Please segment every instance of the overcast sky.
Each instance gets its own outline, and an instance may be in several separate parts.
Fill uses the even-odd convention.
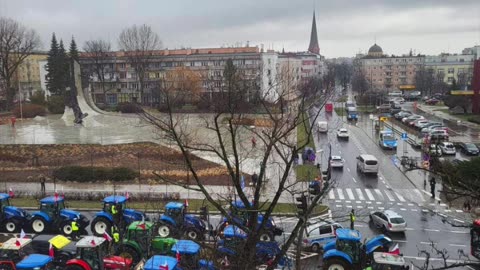
[[[115,48],[118,35],[122,29],[131,25],[145,23],[152,26],[162,39],[164,48],[229,46],[250,41],[251,46],[264,44],[265,48],[280,50],[284,47],[286,51],[305,51],[308,47],[314,3],[317,16],[318,35],[321,53],[328,58],[343,56],[350,57],[361,51],[366,51],[376,41],[387,54],[403,54],[412,49],[417,53],[436,54],[443,52],[459,53],[463,48],[480,44],[480,0],[297,0],[178,0],[174,1],[154,0],[0,0],[0,15],[13,18],[38,31],[42,39],[44,49],[48,49],[52,32],[68,43],[73,34],[80,48],[86,40],[101,38],[110,40]]]

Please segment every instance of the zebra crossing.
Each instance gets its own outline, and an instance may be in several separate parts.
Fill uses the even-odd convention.
[[[424,195],[417,189],[412,189],[396,190],[396,191],[385,189],[376,189],[354,188],[336,188],[329,191],[328,198],[329,200],[342,201],[373,201],[396,202],[415,202],[420,203],[425,201]]]

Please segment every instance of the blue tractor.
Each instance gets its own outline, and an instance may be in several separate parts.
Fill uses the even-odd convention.
[[[225,238],[218,240],[216,256],[220,264],[225,266],[231,263],[236,264],[242,264],[242,258],[238,258],[237,256],[244,247],[245,241],[248,236],[245,232],[236,226],[227,225],[222,233]],[[256,245],[256,254],[255,259],[257,265],[267,264],[275,259],[280,254],[281,250],[277,242],[275,241],[259,241]],[[291,265],[291,260],[285,256],[279,260],[279,267],[285,267]]]
[[[233,220],[233,224],[240,224],[246,226],[249,218],[249,215],[243,202],[239,200],[233,202],[230,209],[230,215]],[[282,235],[283,231],[281,228],[277,227],[273,219],[269,218],[266,222],[262,231],[259,238],[260,240],[265,242],[269,241],[273,241],[275,236],[279,236]],[[217,232],[220,233],[223,231],[228,224],[228,220],[225,216],[220,223],[217,228]],[[263,222],[264,216],[258,213],[257,220],[257,228]]]
[[[186,214],[186,207],[183,203],[177,202],[168,202],[165,207],[165,213],[161,215],[157,223],[157,227],[158,235],[163,238],[172,237],[180,237],[184,235],[189,239],[194,240],[201,240],[204,238],[207,231],[207,227],[204,221],[200,218],[190,214]]]
[[[47,232],[59,232],[67,236],[72,235],[72,228],[71,224],[73,220],[76,220],[80,233],[84,233],[89,221],[85,216],[76,211],[70,210],[65,208],[65,204],[64,197],[55,196],[51,196],[40,200],[40,207],[38,211],[32,213],[29,223],[33,232],[37,234],[41,234]]]
[[[356,230],[342,229],[337,229],[336,232],[337,236],[336,241],[328,242],[324,247],[323,263],[324,263],[323,269],[328,270],[343,270],[347,269],[356,270],[360,270],[371,264],[374,252],[387,252],[392,245],[392,240],[384,235],[379,235],[369,240],[362,244],[361,240],[362,238],[360,232]]]
[[[132,209],[127,209],[126,207],[127,197],[118,195],[112,195],[104,198],[103,203],[103,207],[102,211],[96,213],[91,224],[91,229],[92,233],[96,236],[103,236],[106,231],[109,235],[111,232],[111,228],[114,224],[120,229],[124,229],[131,223],[135,221],[148,220],[147,216],[143,212]],[[114,211],[112,207],[115,209]]]
[[[22,209],[17,207],[11,206],[9,200],[10,196],[4,193],[0,193],[0,230],[5,232],[12,233],[18,232],[27,222],[29,216],[27,212]]]

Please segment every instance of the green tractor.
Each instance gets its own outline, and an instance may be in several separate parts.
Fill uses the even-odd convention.
[[[169,253],[172,247],[177,241],[176,239],[168,238],[154,237],[154,229],[155,227],[153,222],[143,221],[136,221],[131,223],[128,227],[123,240],[119,247],[116,250],[115,254],[122,257],[132,259],[135,266],[142,259],[146,259],[155,254],[165,254]]]

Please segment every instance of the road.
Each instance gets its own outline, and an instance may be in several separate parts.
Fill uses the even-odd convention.
[[[455,227],[441,221],[445,218],[462,222],[470,220],[462,210],[451,209],[439,199],[431,199],[429,192],[420,188],[423,183],[423,175],[416,172],[407,176],[399,167],[398,154],[394,151],[380,149],[371,128],[371,121],[366,117],[361,118],[356,125],[342,121],[340,117],[335,114],[327,114],[321,112],[319,119],[326,119],[329,123],[329,133],[314,136],[317,149],[324,149],[323,163],[326,163],[329,144],[332,148],[332,155],[339,155],[345,158],[345,165],[343,170],[335,170],[332,175],[337,186],[329,193],[327,203],[332,210],[333,218],[348,228],[349,224],[347,216],[352,208],[356,210],[357,220],[355,226],[362,234],[364,238],[369,238],[381,232],[368,223],[368,216],[370,212],[390,209],[402,215],[407,222],[407,231],[403,234],[388,234],[394,241],[399,243],[400,250],[413,265],[422,265],[423,259],[418,255],[420,250],[431,250],[432,242],[439,248],[447,250],[452,258],[456,258],[459,249],[464,249],[468,254],[470,237],[467,229]],[[361,175],[356,169],[356,156],[367,153],[376,156],[379,161],[380,169],[378,177]],[[336,137],[336,128],[347,127],[350,132],[350,141],[339,141]],[[419,152],[406,145],[406,151],[418,153]],[[403,151],[403,144],[401,141],[398,148],[399,152]],[[309,115],[315,115],[317,108],[313,108]]]

